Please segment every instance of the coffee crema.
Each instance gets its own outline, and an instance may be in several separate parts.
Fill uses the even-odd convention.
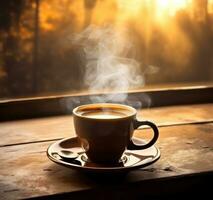
[[[97,110],[95,111],[90,111],[81,113],[81,115],[88,118],[99,119],[115,119],[122,118],[128,116],[127,113],[120,112],[116,111],[109,111]]]

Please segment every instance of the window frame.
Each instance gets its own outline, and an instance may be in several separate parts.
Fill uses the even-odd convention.
[[[42,97],[27,98],[4,100],[0,100],[0,121],[22,119],[40,117],[54,116],[59,115],[72,115],[72,109],[80,104],[84,104],[91,103],[90,97],[95,96],[99,96],[104,95],[100,93],[96,94],[91,94],[87,93],[89,94],[69,95],[46,96]],[[142,108],[155,107],[167,106],[189,104],[213,103],[213,86],[194,86],[190,87],[186,87],[166,88],[161,89],[139,90],[128,92],[128,98],[133,99],[137,99],[139,100],[144,98],[144,95],[151,98],[151,106],[146,102],[142,102]],[[71,101],[73,103],[68,107],[64,106],[62,102],[67,102]],[[77,97],[79,101],[72,101],[72,100],[76,99]],[[117,103],[122,103],[121,101]]]

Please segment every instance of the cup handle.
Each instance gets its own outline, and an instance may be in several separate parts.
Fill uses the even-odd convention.
[[[157,141],[159,134],[159,132],[157,126],[153,123],[149,121],[139,121],[135,120],[134,123],[134,129],[138,129],[137,128],[145,125],[149,126],[153,129],[153,133],[154,133],[153,137],[147,144],[141,145],[134,144],[132,140],[130,140],[128,145],[127,148],[129,150],[140,150],[145,149],[150,147]]]

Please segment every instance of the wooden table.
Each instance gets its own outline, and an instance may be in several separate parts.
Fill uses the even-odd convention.
[[[46,198],[58,199],[71,197],[76,198],[81,198],[88,197],[96,199],[125,199],[147,197],[169,197],[194,194],[199,195],[205,195],[210,194],[210,185],[206,182],[213,179],[213,104],[198,104],[196,105],[188,105],[164,107],[147,109],[138,112],[138,119],[148,119],[154,121],[159,127],[160,133],[160,137],[156,145],[161,149],[161,158],[155,163],[145,168],[135,170],[130,172],[124,177],[92,177],[58,165],[50,161],[46,155],[46,150],[49,145],[61,138],[75,136],[73,128],[72,116],[62,116],[0,122],[0,156],[1,160],[0,175],[0,199]],[[147,139],[150,129],[136,131],[135,136]]]

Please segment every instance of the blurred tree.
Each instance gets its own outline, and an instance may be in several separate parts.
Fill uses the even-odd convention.
[[[38,89],[39,71],[40,70],[39,59],[39,14],[40,0],[35,0],[35,12],[34,35],[34,39],[33,56],[33,61],[32,78],[33,78],[32,83],[32,89],[35,94],[38,92],[39,92]]]
[[[17,0],[9,0],[7,1],[1,1],[0,12],[0,30],[2,47],[3,51],[2,50],[3,65],[7,75],[7,82],[6,86],[1,87],[8,87],[8,95],[11,96],[23,95],[31,93],[31,89],[32,87],[30,82],[31,76],[32,59],[31,50],[32,45],[31,36],[33,31],[31,26],[33,18],[30,17],[32,10],[32,5],[33,1]]]
[[[84,9],[85,7],[84,11],[85,9],[84,23],[84,27],[86,27],[91,23],[92,17],[92,13],[95,6],[97,2],[97,0],[84,0]]]
[[[192,0],[193,8],[193,16],[196,20],[201,21],[202,21],[206,22],[208,18],[208,0],[194,0],[193,2]]]

